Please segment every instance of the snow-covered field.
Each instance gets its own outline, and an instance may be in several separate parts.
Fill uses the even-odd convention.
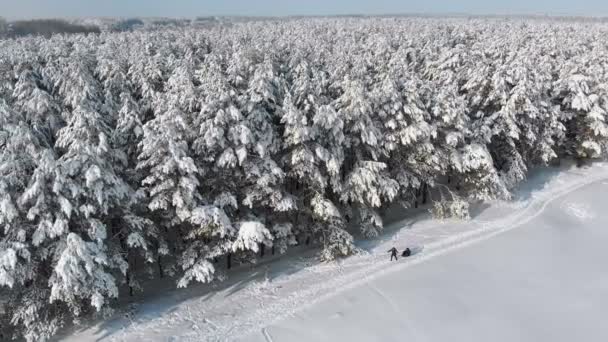
[[[368,279],[330,299],[299,312],[288,319],[264,328],[244,341],[419,341],[608,341],[608,329],[604,321],[608,314],[608,275],[606,269],[608,234],[605,196],[608,184],[595,182],[550,202],[531,220],[523,219],[522,229],[514,230],[484,242],[434,259],[422,264],[407,263],[391,268],[388,274]]]
[[[512,202],[496,202],[477,207],[470,222],[447,221],[438,223],[423,213],[389,225],[381,239],[359,243],[364,253],[335,263],[318,263],[311,252],[259,266],[256,270],[233,274],[224,284],[217,286],[197,286],[151,298],[114,319],[64,337],[63,341],[340,341],[390,341],[394,340],[429,341],[461,340],[474,341],[544,341],[589,340],[600,341],[608,339],[608,329],[601,321],[608,313],[608,276],[602,262],[608,258],[608,228],[608,216],[603,209],[603,198],[608,188],[608,164],[598,163],[582,169],[568,168],[533,173]],[[393,246],[402,249],[406,246],[414,247],[417,253],[408,259],[390,263],[386,251]]]

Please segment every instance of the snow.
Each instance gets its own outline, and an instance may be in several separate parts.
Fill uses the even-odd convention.
[[[608,312],[608,277],[603,262],[608,256],[606,245],[608,241],[608,215],[605,210],[605,185],[595,182],[566,194],[565,199],[558,197],[541,207],[538,215],[533,215],[521,225],[522,229],[512,230],[485,242],[460,249],[422,264],[415,259],[397,264],[385,275],[366,279],[355,287],[341,292],[336,296],[298,312],[291,317],[275,324],[264,327],[240,342],[299,341],[500,341],[608,341],[608,328],[604,322]],[[563,204],[570,208],[575,204],[596,215],[592,218],[581,218],[580,212],[563,210]]]
[[[607,24],[601,21],[548,19],[368,17],[364,18],[299,18],[253,21],[231,25],[164,25],[134,32],[0,39],[0,251],[14,249],[17,260],[0,267],[13,286],[0,288],[0,297],[9,297],[0,325],[17,339],[44,342],[60,328],[96,317],[110,318],[114,308],[125,309],[127,303],[155,303],[161,293],[175,318],[164,310],[133,309],[134,327],[118,319],[112,321],[131,340],[133,328],[156,329],[161,339],[173,333],[179,339],[223,339],[257,331],[290,312],[334,295],[383,270],[387,246],[414,244],[422,261],[461,242],[519,225],[547,199],[519,198],[520,209],[507,208],[510,202],[488,202],[488,207],[470,202],[512,199],[512,191],[528,177],[529,168],[575,159],[581,164],[608,155],[608,56]],[[469,218],[473,208],[473,222],[446,221],[440,224],[413,210],[384,211],[397,203],[408,208],[423,206],[437,219]],[[564,205],[563,210],[581,219],[595,219],[592,210],[577,203]],[[210,283],[180,292],[176,288],[195,280]],[[100,329],[114,339],[117,331],[107,322]],[[504,218],[488,214],[504,204]],[[311,267],[301,270],[293,257],[298,256]],[[359,256],[321,264],[312,254],[327,262],[355,254]],[[403,220],[385,230],[384,222],[395,222],[390,216]],[[192,315],[197,332],[182,319]],[[251,265],[259,263],[269,266],[267,272]],[[362,243],[361,235],[380,239]],[[287,253],[285,260],[277,261],[277,253]],[[170,330],[156,328],[165,321]],[[265,287],[273,296],[264,298]]]
[[[9,271],[9,270],[13,270],[16,266],[17,262],[17,253],[12,248],[8,248],[0,252],[0,285],[8,286],[12,288],[14,285],[14,279]]]
[[[496,201],[472,207],[472,221],[435,221],[424,212],[396,222],[403,212],[395,210],[384,216],[388,224],[380,238],[356,243],[362,254],[332,263],[319,263],[310,251],[296,250],[279,259],[264,262],[253,269],[235,270],[224,283],[193,286],[181,291],[164,291],[133,306],[129,313],[63,337],[64,341],[313,341],[390,341],[394,340],[433,341],[457,340],[478,341],[607,340],[608,330],[602,320],[608,313],[608,276],[599,262],[607,257],[608,232],[605,228],[608,219],[602,206],[608,178],[608,163],[598,163],[586,168],[565,167],[560,170],[532,171],[525,186],[518,190],[513,201]],[[409,245],[414,251],[413,257],[390,263],[387,251],[392,246],[402,249]]]
[[[233,251],[244,250],[251,250],[258,253],[259,247],[259,243],[264,243],[270,245],[272,244],[272,235],[268,229],[262,223],[253,221],[248,221],[239,223],[239,231],[237,239],[233,244]]]

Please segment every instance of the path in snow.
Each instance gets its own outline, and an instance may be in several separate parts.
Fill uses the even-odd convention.
[[[583,169],[576,169],[545,171],[532,176],[524,189],[520,191],[515,202],[495,202],[479,211],[471,222],[434,221],[423,215],[388,225],[386,234],[381,238],[359,244],[367,253],[330,264],[318,263],[310,253],[298,258],[281,259],[247,274],[230,275],[229,284],[214,291],[213,286],[203,286],[162,294],[159,298],[147,301],[128,317],[117,318],[71,335],[64,341],[222,341],[236,339],[254,333],[269,341],[286,340],[275,338],[274,326],[265,328],[287,318],[300,317],[298,313],[308,311],[307,307],[329,300],[337,294],[342,300],[349,289],[368,288],[387,310],[402,317],[411,317],[407,307],[389,305],[392,300],[380,286],[375,289],[369,285],[370,280],[396,273],[407,273],[403,269],[519,226],[525,226],[542,214],[546,207],[559,198],[588,184],[608,178],[608,165],[602,163]],[[420,251],[406,261],[390,264],[386,251],[394,245],[401,249],[406,246],[414,246]],[[571,209],[572,217],[584,216],[585,221],[591,222],[595,219],[588,211],[588,203],[582,206],[573,201],[562,205]],[[330,316],[339,321],[346,314],[334,311]],[[311,341],[320,336],[309,336]]]
[[[608,314],[608,213],[605,205],[608,184],[595,182],[551,201],[522,225],[525,229],[513,230],[489,240],[429,261],[423,265],[406,265],[397,267],[400,271],[373,278],[334,297],[301,311],[295,316],[264,328],[264,335],[256,334],[244,338],[241,342],[358,341],[426,341],[430,342],[459,341],[533,342],[538,341],[608,341],[608,326],[604,323]]]

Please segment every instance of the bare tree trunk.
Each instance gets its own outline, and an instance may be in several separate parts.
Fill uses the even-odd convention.
[[[128,266],[126,273],[126,278],[127,284],[129,288],[129,296],[132,297],[134,292],[134,290],[131,284],[131,269],[134,269],[135,264],[134,266],[130,261],[129,254],[127,254],[126,259]]]
[[[274,257],[275,253],[275,245],[273,244],[271,248],[271,253]]]
[[[133,288],[131,284],[131,278],[130,273],[127,269],[126,275],[126,279],[129,289],[129,296],[132,297],[133,295]]]
[[[232,255],[233,254],[229,253],[227,255],[227,269],[231,269],[231,259]]]
[[[427,204],[427,199],[428,187],[427,183],[424,183],[423,188],[423,197],[422,202],[423,204]]]
[[[263,258],[265,254],[265,247],[266,247],[264,243],[260,243],[260,257]]]
[[[159,277],[161,278],[164,278],[164,274],[162,264],[162,257],[159,255],[158,254],[157,261],[159,273]]]

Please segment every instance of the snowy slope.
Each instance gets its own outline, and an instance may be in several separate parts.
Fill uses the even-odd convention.
[[[608,327],[604,322],[608,314],[608,273],[605,268],[608,257],[608,215],[605,204],[608,183],[598,181],[550,202],[538,216],[522,225],[523,229],[514,230],[487,241],[413,267],[398,266],[399,271],[371,279],[326,301],[299,312],[293,317],[268,327],[242,341],[252,342],[285,341],[383,341],[523,341],[608,341]]]
[[[220,287],[199,286],[149,299],[130,313],[65,337],[64,341],[202,341],[220,341],[237,339],[269,341],[371,340],[386,341],[418,336],[420,340],[444,340],[450,331],[479,339],[491,333],[494,328],[512,332],[503,334],[505,338],[522,330],[521,336],[532,338],[544,331],[554,317],[573,311],[572,306],[583,309],[590,304],[574,295],[585,290],[600,301],[605,290],[597,273],[601,266],[586,259],[592,256],[582,253],[570,263],[553,264],[556,248],[567,248],[569,242],[575,242],[597,258],[606,257],[593,247],[608,243],[601,231],[602,212],[598,210],[603,194],[608,188],[602,181],[608,178],[608,164],[597,164],[589,168],[545,171],[533,174],[514,202],[497,202],[478,208],[471,222],[438,222],[421,215],[391,224],[382,239],[358,244],[367,253],[332,264],[319,264],[310,253],[269,264],[252,272],[232,276]],[[557,287],[541,293],[539,289],[551,285],[565,284],[559,276],[583,261],[591,266],[580,269],[578,281],[572,277],[567,299],[573,301],[559,310],[527,300],[541,294],[543,303],[564,298]],[[528,330],[517,328],[518,322],[509,320],[509,316],[528,312],[524,304],[533,305],[542,311],[545,306],[555,314],[537,325],[542,332],[535,331],[531,322]],[[393,246],[413,246],[419,252],[409,259],[390,263],[386,251]],[[459,248],[518,227],[524,228],[467,249]],[[517,257],[504,258],[505,252],[530,247]],[[576,237],[572,225],[585,226],[584,236]],[[500,297],[494,304],[480,305],[492,297]],[[544,272],[548,273],[539,279],[531,276]]]

